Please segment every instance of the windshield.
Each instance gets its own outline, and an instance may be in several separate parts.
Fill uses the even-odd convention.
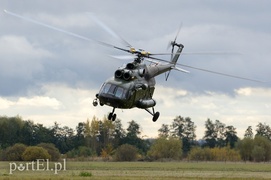
[[[104,85],[101,90],[101,94],[109,94],[114,96],[118,98],[126,98],[126,94],[127,90],[122,87],[117,86],[113,84],[108,83]]]

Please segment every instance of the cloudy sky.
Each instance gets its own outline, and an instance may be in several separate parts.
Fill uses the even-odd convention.
[[[183,52],[236,52],[240,55],[184,55],[180,57],[179,62],[187,65],[259,80],[266,81],[266,83],[260,83],[231,78],[190,69],[190,74],[172,72],[169,80],[165,81],[164,74],[157,78],[157,84],[154,98],[157,102],[156,110],[161,114],[157,122],[153,123],[149,114],[143,110],[138,109],[124,110],[115,110],[126,129],[128,121],[134,120],[142,126],[142,136],[155,137],[162,124],[170,124],[177,115],[191,118],[197,126],[197,139],[203,138],[204,132],[204,124],[208,117],[213,121],[219,120],[227,125],[232,125],[237,128],[238,136],[242,138],[245,130],[250,125],[256,130],[256,125],[260,122],[271,125],[271,87],[269,81],[271,74],[271,50],[271,2],[267,0],[254,1],[254,0],[238,1],[196,0],[192,1],[172,0],[129,1],[121,0],[116,1],[64,0],[52,1],[42,0],[38,1],[2,0],[0,4],[1,9],[0,16],[0,84],[0,115],[13,116],[20,115],[25,120],[29,119],[47,126],[52,126],[55,121],[64,126],[75,128],[78,123],[91,119],[94,115],[101,119],[110,111],[112,107],[93,107],[92,102],[102,83],[114,73],[115,69],[122,65],[125,61],[114,59],[108,55],[127,55],[122,52],[87,41],[16,18],[4,13],[5,9],[50,25],[76,33],[83,36],[123,47],[120,41],[105,31],[90,18],[87,12],[91,12],[135,47],[144,49],[153,52],[167,52],[167,43],[175,37],[178,27],[183,24],[177,41],[185,46]]]

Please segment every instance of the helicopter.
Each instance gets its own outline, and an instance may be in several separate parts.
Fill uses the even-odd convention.
[[[118,35],[103,23],[95,17],[91,16],[92,19],[105,30],[118,39],[128,48],[123,48],[83,36],[37,21],[6,10],[4,10],[5,13],[18,18],[43,26],[66,34],[78,38],[89,41],[92,41],[101,45],[117,49],[132,54],[129,58],[133,58],[133,61],[123,65],[114,71],[114,76],[108,79],[104,82],[92,103],[95,107],[99,104],[101,106],[105,105],[113,107],[113,111],[108,114],[108,120],[115,121],[117,116],[115,113],[115,109],[125,109],[138,108],[146,110],[150,114],[152,115],[152,121],[155,122],[159,119],[160,113],[154,109],[156,102],[153,98],[156,82],[155,77],[166,72],[166,81],[170,74],[171,70],[177,70],[186,73],[190,72],[179,67],[180,66],[225,76],[246,80],[258,82],[262,82],[263,81],[218,72],[181,64],[177,62],[185,45],[176,42],[181,26],[178,30],[174,40],[169,43],[168,48],[171,47],[171,53],[151,53],[142,49],[137,49],[130,45],[128,42]],[[169,55],[171,56],[170,60],[153,57],[157,55]],[[147,65],[144,61],[151,62]],[[221,54],[227,54],[226,52]]]
[[[108,119],[113,121],[116,119],[115,108],[126,109],[130,109],[135,107],[139,108],[144,109],[154,117],[152,119],[154,123],[158,119],[160,114],[159,111],[155,112],[154,107],[156,105],[156,101],[153,98],[155,87],[155,77],[165,72],[169,72],[173,69],[188,73],[188,71],[184,70],[175,66],[177,62],[184,46],[173,41],[172,44],[172,51],[174,51],[174,47],[178,47],[177,51],[172,58],[170,62],[164,64],[156,63],[148,65],[148,66],[144,63],[142,63],[145,58],[157,59],[150,56],[152,54],[143,50],[138,50],[131,48],[129,52],[136,55],[134,61],[127,64],[119,68],[115,71],[114,76],[106,81],[102,86],[100,90],[96,95],[96,100],[95,98],[92,105],[97,106],[99,102],[102,107],[104,104],[113,107],[113,111],[108,114]],[[148,110],[152,107],[152,111]]]

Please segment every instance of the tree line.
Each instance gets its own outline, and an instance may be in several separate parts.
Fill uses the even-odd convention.
[[[155,139],[144,139],[141,134],[141,128],[139,124],[133,120],[128,123],[128,128],[124,129],[120,119],[113,122],[106,119],[107,118],[99,119],[94,116],[90,122],[89,118],[86,122],[79,122],[75,129],[65,126],[61,126],[56,122],[50,127],[46,127],[41,124],[37,124],[30,120],[23,120],[20,116],[12,117],[0,116],[0,156],[3,161],[8,159],[4,157],[15,157],[19,160],[27,159],[25,151],[28,147],[28,151],[40,151],[48,157],[60,157],[61,154],[68,158],[102,157],[103,159],[108,160],[113,157],[117,160],[133,160],[137,159],[146,160],[173,159],[179,160],[184,159],[196,161],[238,161],[242,160],[247,161],[269,161],[271,158],[271,130],[268,124],[259,123],[256,127],[256,132],[255,137],[251,126],[247,128],[242,139],[237,136],[236,128],[231,125],[227,125],[218,120],[213,121],[208,118],[205,122],[205,128],[204,137],[198,141],[196,138],[196,126],[192,120],[188,117],[176,116],[170,124],[163,124],[158,131],[158,137]],[[15,156],[12,152],[21,152],[21,154]],[[46,151],[50,152],[48,156]],[[47,151],[39,149],[42,148]]]

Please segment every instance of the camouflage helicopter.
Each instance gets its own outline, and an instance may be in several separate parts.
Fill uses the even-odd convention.
[[[122,41],[129,49],[124,49],[119,47],[113,46],[114,48],[133,54],[134,58],[133,62],[128,63],[118,68],[115,72],[114,76],[104,82],[100,90],[93,102],[93,106],[97,106],[99,102],[100,106],[107,105],[113,107],[113,111],[108,114],[108,120],[114,121],[117,115],[114,113],[116,108],[125,109],[137,108],[144,109],[154,117],[152,119],[154,123],[158,119],[160,114],[159,111],[155,112],[154,107],[156,105],[156,101],[153,98],[155,87],[155,77],[163,73],[166,73],[166,81],[168,78],[171,70],[177,70],[186,73],[190,72],[175,65],[178,65],[207,72],[246,80],[257,81],[257,80],[245,78],[237,76],[222,73],[194,67],[182,64],[178,64],[177,62],[184,47],[184,45],[176,43],[177,38],[181,28],[180,26],[174,39],[174,40],[169,43],[168,48],[171,46],[171,53],[151,53],[146,51],[142,49],[136,49],[127,42],[108,27],[96,18],[92,16],[92,19],[104,29],[112,35],[116,37]],[[171,55],[171,59],[168,61],[163,59],[152,57],[157,55]],[[151,65],[146,65],[143,61],[145,60],[151,62]],[[216,53],[212,52],[212,53],[217,54],[222,54],[216,51]],[[225,54],[233,54],[231,53],[221,52]],[[175,46],[177,48],[176,53],[174,50]],[[148,109],[152,107],[152,110]],[[211,54],[206,52],[204,53]]]
[[[113,107],[113,111],[108,114],[108,120],[114,121],[117,116],[115,113],[115,108],[124,109],[139,108],[145,110],[153,116],[152,120],[155,122],[159,118],[160,112],[155,112],[154,108],[157,102],[153,98],[155,87],[155,77],[163,73],[166,73],[166,81],[168,78],[171,70],[177,70],[186,73],[190,73],[188,71],[176,66],[177,65],[210,73],[246,80],[258,82],[263,82],[258,80],[237,76],[190,66],[178,63],[177,62],[184,47],[184,45],[175,42],[180,31],[180,27],[173,41],[171,41],[168,47],[171,47],[171,53],[151,53],[142,49],[136,49],[123,39],[94,16],[91,17],[95,22],[112,35],[120,39],[125,46],[130,48],[122,48],[100,41],[95,40],[58,28],[20,15],[6,10],[4,12],[15,17],[55,30],[87,41],[93,41],[101,45],[111,47],[132,54],[133,61],[118,68],[115,72],[113,77],[105,81],[96,95],[96,97],[93,101],[93,105],[96,106],[100,104],[101,106],[106,105]],[[171,55],[170,61],[154,57],[157,55]],[[143,60],[151,62],[148,66],[144,61]],[[222,52],[223,55],[228,53]],[[213,53],[217,55],[221,53]],[[176,46],[177,50],[174,50]]]
[[[162,59],[152,57],[152,55],[155,55],[140,49],[130,48],[130,50],[123,50],[136,55],[134,61],[127,64],[121,67],[116,70],[114,76],[106,81],[102,86],[99,92],[93,102],[93,106],[97,106],[99,102],[102,107],[104,104],[113,107],[113,111],[108,114],[108,119],[114,121],[116,118],[116,114],[114,114],[115,108],[128,109],[136,107],[139,108],[144,109],[153,116],[152,120],[155,122],[159,117],[160,113],[159,112],[155,112],[154,107],[156,105],[156,101],[153,98],[155,87],[155,77],[163,73],[168,72],[167,77],[168,79],[169,72],[173,69],[188,73],[187,71],[175,66],[178,60],[181,52],[184,47],[182,44],[177,44],[175,40],[171,43],[172,47],[172,51],[174,51],[174,47],[178,47],[177,51],[169,62],[162,64],[155,62],[152,59],[152,64],[148,65],[142,63],[145,58],[153,59],[162,61]],[[148,110],[152,107],[152,111]]]

